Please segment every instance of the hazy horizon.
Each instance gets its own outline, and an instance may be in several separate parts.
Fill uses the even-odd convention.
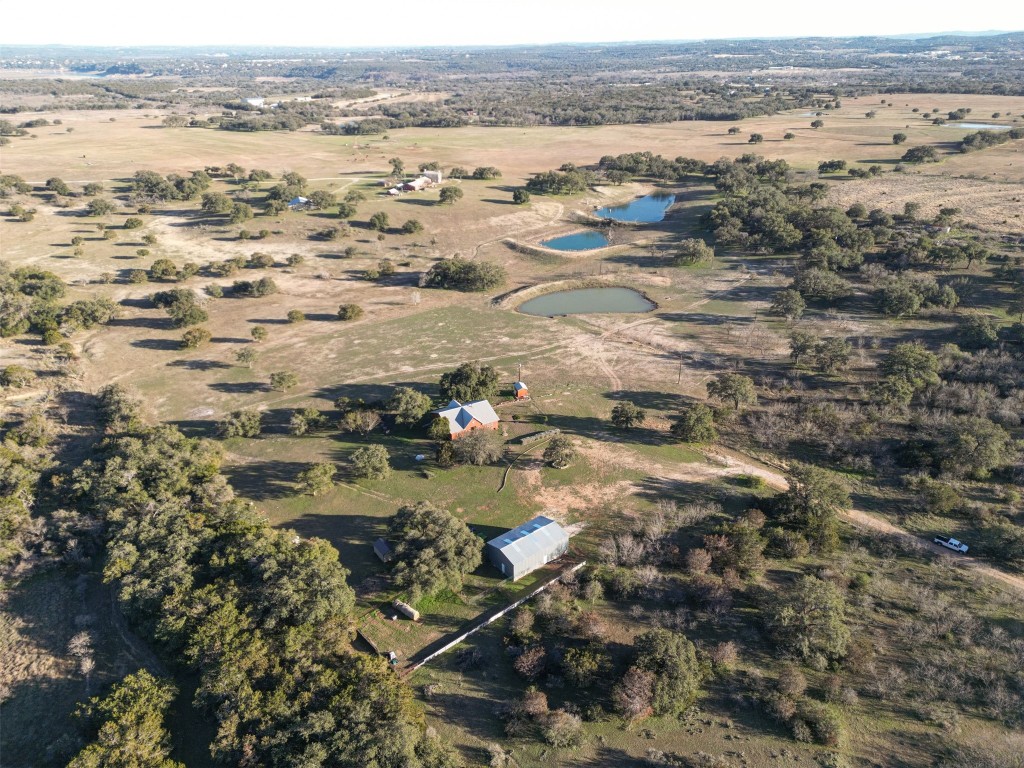
[[[175,12],[152,23],[136,4],[118,0],[105,3],[101,14],[84,4],[63,0],[46,5],[14,5],[5,9],[5,31],[14,37],[1,45],[105,47],[234,47],[329,48],[340,49],[642,43],[709,40],[786,39],[807,37],[924,36],[947,34],[999,34],[1024,29],[1024,11],[1007,14],[1004,8],[974,8],[970,19],[963,18],[961,3],[939,0],[929,5],[924,18],[919,7],[902,7],[877,0],[866,0],[855,7],[841,8],[809,0],[796,0],[781,8],[747,0],[736,0],[727,7],[693,8],[649,0],[634,0],[627,5],[609,0],[546,2],[542,0],[521,0],[517,5],[499,6],[467,0],[447,0],[430,4],[408,0],[393,0],[378,13],[377,7],[342,8],[335,2],[308,0],[295,13],[277,7],[272,15],[240,14],[237,6],[217,6],[195,0],[183,0],[169,7]]]

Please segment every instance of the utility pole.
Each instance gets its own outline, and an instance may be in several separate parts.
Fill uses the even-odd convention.
[[[522,363],[518,363],[518,368],[517,381],[522,381]]]
[[[677,385],[681,384],[681,377],[683,366],[683,354],[681,351],[679,354],[679,363],[677,377]]]

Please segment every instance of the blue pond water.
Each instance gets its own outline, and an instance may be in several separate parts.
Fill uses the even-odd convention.
[[[985,123],[961,122],[957,123],[947,123],[946,125],[953,128],[979,130],[1009,130],[1013,126]]]
[[[652,311],[657,306],[640,293],[632,289],[621,287],[609,287],[569,290],[549,293],[527,301],[518,308],[520,312],[536,316],[553,317],[563,315],[602,313],[640,313]]]
[[[605,247],[610,243],[603,233],[588,230],[540,242],[543,247],[561,251],[581,251]]]
[[[663,220],[667,210],[675,200],[675,196],[670,193],[655,193],[634,200],[627,204],[606,207],[596,210],[595,215],[602,218],[625,222],[652,223]]]

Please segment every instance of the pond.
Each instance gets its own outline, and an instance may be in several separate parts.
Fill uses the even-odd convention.
[[[580,314],[609,313],[641,313],[653,311],[658,306],[636,290],[622,287],[609,287],[568,290],[549,293],[527,301],[518,308],[520,312],[531,315],[549,317]]]
[[[664,219],[667,210],[675,200],[675,195],[668,193],[655,193],[634,200],[626,204],[601,208],[596,211],[595,215],[602,218],[625,222],[648,223],[658,222]]]
[[[986,123],[960,122],[958,123],[946,123],[947,127],[976,130],[1010,130],[1013,126]]]
[[[544,247],[561,251],[582,251],[605,247],[610,243],[604,234],[594,231],[584,231],[547,240],[539,244]]]

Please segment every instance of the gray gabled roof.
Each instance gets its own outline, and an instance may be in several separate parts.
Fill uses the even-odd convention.
[[[451,434],[457,434],[461,432],[475,419],[484,425],[499,422],[499,417],[487,400],[480,400],[462,404],[453,399],[447,406],[434,412],[449,420]]]
[[[562,546],[568,542],[569,536],[557,522],[545,516],[539,516],[489,541],[488,545],[497,548],[512,562],[529,561],[539,552],[549,552]]]

